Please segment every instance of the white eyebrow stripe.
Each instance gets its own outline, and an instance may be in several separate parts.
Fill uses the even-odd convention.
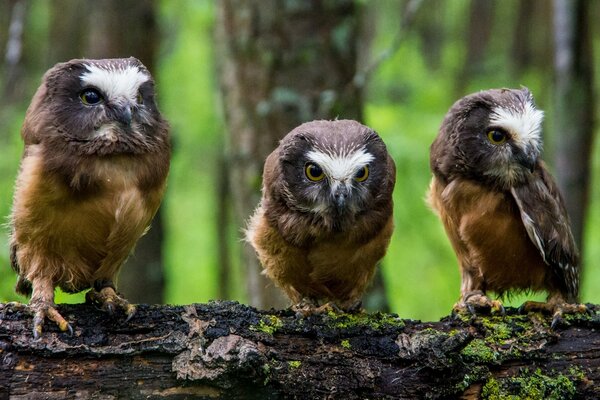
[[[307,153],[307,156],[309,160],[318,164],[329,177],[335,180],[345,180],[354,176],[358,170],[374,160],[374,156],[367,152],[364,148],[348,154],[335,155],[313,150]]]
[[[494,108],[490,116],[490,125],[494,125],[506,129],[512,136],[514,141],[519,147],[524,148],[531,146],[539,149],[541,145],[541,126],[544,114],[543,111],[536,109],[531,103],[527,102],[522,109],[507,108],[499,107]]]
[[[136,99],[140,85],[150,80],[149,76],[137,67],[132,66],[128,66],[124,68],[118,68],[104,69],[94,65],[86,64],[87,72],[83,73],[80,77],[82,84],[95,87],[102,91],[109,99],[114,99],[120,97],[124,97],[132,101]]]

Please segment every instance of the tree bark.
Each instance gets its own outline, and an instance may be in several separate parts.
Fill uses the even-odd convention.
[[[584,0],[554,0],[554,28],[555,50],[554,68],[555,78],[555,114],[554,125],[556,141],[556,162],[555,175],[559,186],[565,198],[566,206],[570,216],[572,229],[577,243],[581,249],[584,223],[589,199],[590,159],[595,120],[594,115],[595,106],[593,72],[593,57],[589,18],[592,3]]]
[[[237,226],[243,227],[259,201],[262,169],[265,158],[276,146],[282,137],[299,124],[315,119],[347,118],[361,120],[362,92],[352,84],[357,62],[356,37],[358,30],[357,3],[351,0],[297,2],[224,0],[217,2],[216,32],[221,90],[223,97],[225,119],[229,133],[226,151],[230,172],[230,188]],[[245,265],[248,299],[250,304],[261,307],[283,306],[286,302],[278,289],[262,275],[254,251],[243,242],[242,261]]]
[[[403,320],[392,314],[326,314],[301,318],[286,310],[265,312],[233,302],[214,302],[184,306],[140,306],[137,314],[127,323],[122,316],[110,317],[88,304],[59,306],[59,311],[68,317],[75,329],[73,337],[59,331],[48,322],[42,338],[34,342],[31,331],[32,321],[24,305],[0,304],[0,398],[20,399],[29,398],[94,398],[103,399],[180,398],[273,399],[277,398],[332,399],[506,398],[511,395],[521,398],[599,398],[600,386],[594,384],[600,377],[600,318],[597,313],[569,317],[569,324],[554,331],[549,327],[550,319],[539,314],[520,315],[510,308],[506,316],[477,317],[470,320],[448,318],[436,323]]]

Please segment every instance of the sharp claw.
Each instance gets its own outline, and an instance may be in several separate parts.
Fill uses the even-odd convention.
[[[501,304],[498,305],[498,309],[499,313],[503,316],[506,315],[506,311],[504,306]]]
[[[105,308],[107,312],[110,316],[113,316],[115,311],[115,307],[113,303],[111,302],[106,302],[105,304]]]
[[[42,331],[42,327],[34,324],[33,330],[33,334],[34,340],[39,340],[41,337]]]
[[[554,330],[562,323],[562,319],[561,316],[557,316],[559,315],[555,316],[554,316],[551,323],[551,329]]]
[[[137,311],[137,308],[133,305],[129,305],[126,311],[127,317],[125,321],[125,322],[129,322]]]
[[[467,303],[466,306],[468,311],[472,316],[476,316],[476,312],[475,307],[471,304]]]

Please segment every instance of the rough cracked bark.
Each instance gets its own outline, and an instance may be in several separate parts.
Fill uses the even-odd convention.
[[[183,306],[141,306],[131,322],[125,323],[123,316],[110,317],[89,305],[63,305],[58,308],[72,323],[76,330],[72,338],[48,324],[42,340],[33,342],[30,317],[22,305],[0,304],[0,398],[129,398],[187,398],[258,399],[292,398],[313,399],[331,398],[336,399],[501,398],[510,394],[522,398],[599,398],[600,387],[593,383],[600,378],[600,316],[596,313],[574,316],[556,331],[549,329],[550,319],[539,314],[520,315],[510,308],[506,316],[480,317],[471,320],[447,318],[435,323],[404,320],[390,314],[328,315],[299,318],[289,311],[263,312],[231,301]]]

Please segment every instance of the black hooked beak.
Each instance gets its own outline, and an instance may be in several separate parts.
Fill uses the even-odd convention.
[[[346,203],[349,193],[348,189],[344,186],[339,186],[336,190],[334,194],[334,201],[336,209],[336,210],[340,215],[345,209]]]
[[[132,114],[131,107],[128,103],[124,105],[119,107],[115,110],[115,117],[117,121],[128,127],[131,125],[132,119]]]
[[[516,157],[516,158],[519,163],[525,167],[532,173],[534,172],[537,162],[537,157],[534,155],[528,152],[519,152]]]

